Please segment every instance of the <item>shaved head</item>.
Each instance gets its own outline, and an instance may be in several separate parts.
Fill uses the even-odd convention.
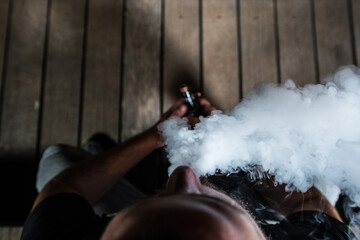
[[[170,177],[166,188],[161,194],[139,202],[121,211],[110,223],[104,233],[102,239],[105,240],[123,239],[121,240],[134,239],[177,239],[181,240],[194,239],[208,240],[255,239],[266,239],[260,229],[252,218],[243,207],[225,195],[202,185],[199,180],[190,168],[183,167],[176,169]]]

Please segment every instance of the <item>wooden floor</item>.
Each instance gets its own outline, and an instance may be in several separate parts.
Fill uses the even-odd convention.
[[[29,184],[33,184],[34,177],[29,181],[19,173],[29,171],[34,174],[40,154],[49,144],[62,143],[78,145],[92,134],[99,131],[106,132],[120,142],[153,125],[159,117],[177,98],[177,88],[182,83],[189,83],[195,90],[199,90],[220,109],[227,109],[235,106],[249,89],[259,82],[281,83],[290,78],[301,86],[307,83],[316,83],[342,65],[358,64],[360,53],[360,0],[31,0],[0,0],[0,58],[1,88],[0,149],[1,173],[6,172],[7,176],[17,180],[19,185],[6,187],[26,196]],[[5,167],[12,166],[13,173]],[[6,180],[3,175],[0,180]]]

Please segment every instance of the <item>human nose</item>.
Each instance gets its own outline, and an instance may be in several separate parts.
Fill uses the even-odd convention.
[[[166,185],[166,187],[163,193],[167,195],[183,193],[186,194],[200,194],[202,186],[199,179],[191,168],[186,166],[181,166],[177,168],[176,168],[170,176]]]

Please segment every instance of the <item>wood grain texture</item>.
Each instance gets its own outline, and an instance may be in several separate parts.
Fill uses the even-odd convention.
[[[139,0],[135,1],[127,1],[125,52],[124,53],[123,91],[122,102],[122,122],[121,141],[125,140],[143,131],[153,125],[160,118],[160,75],[161,9],[161,1],[155,0]],[[162,167],[162,162],[158,151],[155,151],[140,163],[131,171],[126,176],[134,185],[143,191],[148,194],[153,194],[155,189],[159,187],[159,178]]]
[[[23,228],[21,227],[4,226],[0,226],[0,239],[9,240],[18,240],[20,239]]]
[[[42,74],[42,64],[44,43],[46,24],[47,0],[36,0],[32,1],[16,0],[13,3],[12,24],[10,32],[10,37],[11,41],[9,45],[8,55],[7,72],[4,84],[4,99],[1,120],[1,131],[0,148],[1,156],[12,157],[10,156],[25,154],[30,158],[34,157],[35,153],[38,126],[39,106],[40,89]]]
[[[320,80],[332,73],[339,67],[345,65],[352,64],[352,54],[349,23],[348,8],[347,1],[327,0],[314,0],[315,13],[315,17],[317,40],[318,55]]]
[[[355,51],[357,63],[358,67],[360,64],[360,13],[360,0],[352,0],[352,10],[353,22],[353,26],[355,45],[355,49],[352,50]]]
[[[164,48],[164,75],[163,110],[166,111],[179,97],[178,89],[181,84],[186,83],[191,86],[193,91],[198,91],[200,84],[200,73],[199,66],[200,62],[199,55],[200,51],[199,36],[199,0],[190,0],[186,1],[180,0],[173,0],[171,1],[165,1]]]
[[[120,108],[119,104],[120,92],[121,40],[122,28],[122,1],[114,0],[95,0],[90,1],[89,10],[88,37],[87,43],[86,70],[84,88],[83,122],[82,125],[82,141],[97,132],[106,132],[114,139],[118,140],[119,124],[119,114]]]
[[[157,0],[140,0],[136,1],[127,1],[126,35],[124,59],[124,73],[123,86],[122,109],[122,134],[121,139],[124,140],[141,132],[154,124],[160,118],[160,47],[161,13],[161,2]]]
[[[216,0],[207,0],[203,2],[203,47],[204,95],[207,98],[218,108],[224,110],[233,107],[238,103],[240,94],[238,60],[238,50],[236,4],[235,0],[220,1]]]
[[[9,239],[10,237],[10,231],[11,227],[5,226],[0,226],[0,239]]]
[[[13,226],[15,227],[10,227],[10,231],[9,240],[19,240],[21,237],[22,232],[23,228],[24,227]]]
[[[242,89],[244,94],[249,90],[254,87],[255,84],[261,82],[271,82],[276,83],[278,80],[276,54],[276,42],[274,16],[274,5],[273,0],[260,0],[256,1],[250,0],[242,0],[240,3],[241,42],[242,64]]]
[[[51,7],[50,14],[47,63],[47,68],[45,82],[43,110],[43,118],[41,136],[41,150],[52,144],[59,143],[64,143],[76,146],[77,140],[80,100],[81,72],[82,62],[83,42],[84,26],[85,0],[74,1],[72,0],[53,0]]]
[[[310,0],[299,1],[295,0],[277,0],[278,14],[279,38],[281,76],[281,81],[284,82],[288,79],[292,79],[297,85],[302,86],[309,83],[316,83],[315,57],[313,39],[313,31],[311,17],[311,4]]]
[[[7,30],[9,5],[9,0],[3,0],[1,1],[0,2],[0,74],[2,74],[3,70],[3,64],[5,48],[6,34]],[[0,85],[1,87],[1,83]]]

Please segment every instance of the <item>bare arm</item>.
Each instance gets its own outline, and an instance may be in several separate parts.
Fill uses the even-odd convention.
[[[33,209],[43,200],[52,195],[63,192],[68,192],[75,193],[85,198],[90,204],[94,204],[106,194],[128,171],[149,154],[156,149],[165,145],[158,133],[156,124],[155,126],[133,138],[102,154],[96,156],[92,156],[80,162],[75,164],[61,172],[48,183],[38,195],[33,206]],[[158,122],[159,123],[172,116],[177,116],[182,117],[186,112],[186,106],[182,104],[182,101],[178,101]]]

